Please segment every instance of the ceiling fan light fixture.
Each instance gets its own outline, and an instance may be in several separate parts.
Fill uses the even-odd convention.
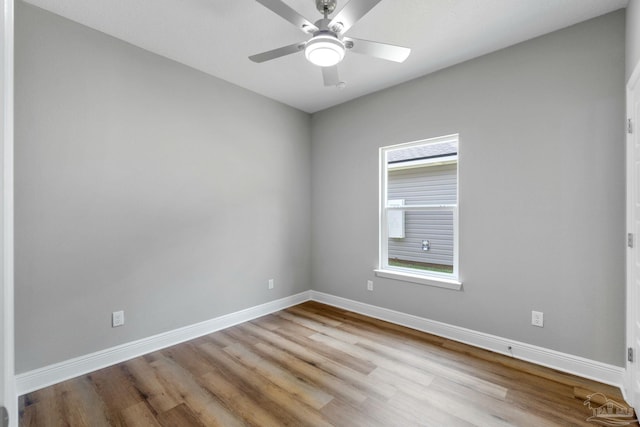
[[[345,53],[345,44],[336,37],[329,35],[317,35],[307,42],[305,49],[305,55],[308,61],[315,65],[322,67],[330,67],[337,64],[343,60]]]

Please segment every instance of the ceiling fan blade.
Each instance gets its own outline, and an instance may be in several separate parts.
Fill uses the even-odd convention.
[[[304,49],[305,43],[298,43],[282,47],[261,53],[254,55],[250,56],[249,59],[256,63],[260,63],[274,59],[284,56],[302,51]]]
[[[350,42],[354,45],[350,49],[350,51],[361,54],[369,55],[375,57],[387,60],[402,63],[409,55],[412,49],[404,47],[366,40],[345,37],[344,42]]]
[[[337,86],[340,82],[337,65],[330,67],[322,67],[322,73],[324,82],[324,86]]]
[[[318,29],[315,24],[305,18],[289,6],[280,0],[256,0],[256,1],[284,19],[290,22],[303,31],[307,33],[318,31]]]
[[[340,24],[340,29],[338,32],[342,34],[346,32],[361,18],[380,2],[382,0],[350,0],[330,22],[329,24],[329,28],[333,28],[335,24]]]

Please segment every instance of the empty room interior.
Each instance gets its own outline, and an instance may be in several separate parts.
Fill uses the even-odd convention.
[[[640,371],[635,366],[640,273],[635,260],[635,219],[640,223],[640,196],[635,145],[635,81],[640,79],[640,6],[638,0],[451,0],[162,0],[101,1],[11,0],[13,11],[12,140],[4,139],[5,167],[13,174],[9,191],[4,183],[4,303],[5,356],[9,425],[228,426],[398,426],[615,425],[637,425],[632,407],[640,407]]]

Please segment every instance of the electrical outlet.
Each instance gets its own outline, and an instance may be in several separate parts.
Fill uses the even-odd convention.
[[[373,282],[372,280],[368,280],[367,283],[367,290],[369,291],[373,291]]]
[[[274,279],[269,279],[268,282],[268,289],[273,289],[274,287]]]
[[[534,326],[543,327],[543,323],[544,321],[542,312],[534,311],[532,311],[532,315],[531,324]]]
[[[125,320],[124,317],[124,311],[117,311],[112,313],[112,327],[116,327],[124,325]]]

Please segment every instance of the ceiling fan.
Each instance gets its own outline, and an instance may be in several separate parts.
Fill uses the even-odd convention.
[[[328,16],[336,10],[337,0],[315,0],[318,11],[323,14],[322,18],[313,23],[302,16],[281,0],[255,0],[259,3],[289,22],[293,24],[305,33],[313,35],[309,40],[293,44],[250,56],[250,60],[260,63],[298,52],[304,51],[308,61],[315,65],[322,67],[324,86],[344,86],[338,75],[337,64],[342,61],[347,50],[391,61],[402,62],[409,56],[411,50],[409,48],[360,39],[345,37],[344,34],[361,18],[382,0],[350,0],[331,20]]]

